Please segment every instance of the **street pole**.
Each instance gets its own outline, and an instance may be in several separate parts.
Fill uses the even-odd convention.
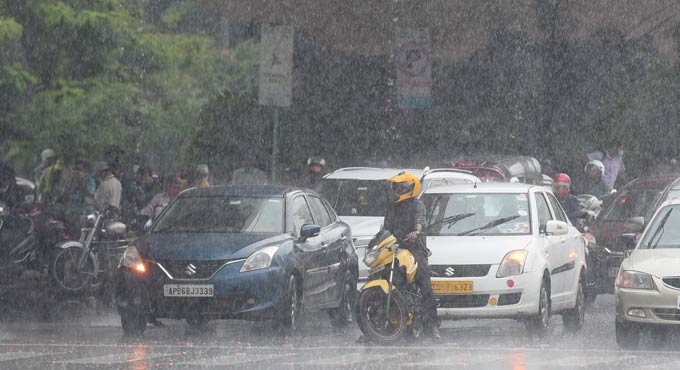
[[[273,139],[272,152],[271,175],[271,183],[276,185],[277,181],[277,161],[279,141],[279,131],[280,127],[279,118],[279,107],[274,106],[273,115]]]

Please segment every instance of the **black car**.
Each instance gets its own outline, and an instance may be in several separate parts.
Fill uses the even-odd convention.
[[[254,187],[215,187],[189,189],[176,197],[156,220],[149,231],[127,249],[119,267],[116,282],[116,299],[125,335],[140,335],[149,320],[159,318],[185,319],[193,329],[202,327],[211,319],[272,320],[276,328],[286,332],[294,329],[301,310],[327,310],[334,326],[343,327],[352,321],[358,271],[358,259],[353,246],[350,227],[338,219],[332,207],[315,192],[305,189],[274,186]]]

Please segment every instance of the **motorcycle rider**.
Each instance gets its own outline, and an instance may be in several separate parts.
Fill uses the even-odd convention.
[[[589,194],[594,196],[600,198],[610,193],[611,189],[606,184],[604,180],[605,168],[604,164],[598,160],[592,160],[587,163],[584,169],[586,177],[581,190],[581,194]]]
[[[417,197],[420,191],[420,178],[408,172],[403,172],[387,180],[392,184],[393,202],[388,210],[384,223],[384,229],[388,230],[394,235],[404,248],[408,249],[414,256],[418,266],[414,282],[419,286],[422,296],[422,303],[424,314],[424,325],[433,339],[437,341],[441,340],[437,320],[437,306],[432,288],[428,259],[429,251],[426,245],[426,236],[424,228],[426,223],[425,214],[425,206]]]
[[[16,183],[15,172],[11,167],[1,162],[0,163],[0,203],[4,203],[11,211],[22,205],[23,199],[20,188]]]
[[[38,165],[34,170],[34,179],[35,187],[37,190],[40,186],[40,183],[43,175],[46,169],[56,163],[57,158],[56,154],[53,150],[48,148],[41,152],[41,161]]]
[[[326,163],[324,159],[318,156],[313,156],[307,159],[307,173],[304,174],[299,184],[300,188],[301,187],[312,189],[317,189],[323,176],[323,168],[325,167]]]
[[[553,179],[553,185],[552,183],[553,192],[557,198],[572,224],[576,224],[577,219],[585,217],[585,212],[580,208],[578,200],[575,196],[571,194],[571,178],[565,173],[557,173]]]

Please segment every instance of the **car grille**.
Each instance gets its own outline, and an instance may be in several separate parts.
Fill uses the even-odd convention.
[[[660,319],[664,320],[675,321],[680,321],[680,310],[678,309],[666,309],[656,308],[658,309],[653,309],[654,314]]]
[[[163,268],[175,279],[208,279],[226,263],[230,260],[200,261],[182,261],[168,260],[166,261],[156,261]]]
[[[512,305],[519,303],[519,302],[521,298],[521,293],[508,293],[504,294],[500,294],[499,296],[497,305],[499,306]]]
[[[667,277],[662,279],[662,281],[667,285],[674,288],[680,289],[680,277]]]
[[[478,295],[451,295],[441,296],[437,297],[439,304],[439,308],[462,308],[483,307],[487,305],[489,298],[489,294],[480,294]]]
[[[490,269],[491,265],[431,265],[431,276],[438,277],[450,278],[469,277],[482,277],[487,275]]]

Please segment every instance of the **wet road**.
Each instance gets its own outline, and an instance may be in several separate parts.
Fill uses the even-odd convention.
[[[333,330],[323,315],[307,315],[301,332],[290,338],[276,338],[267,325],[235,321],[212,322],[204,333],[190,333],[183,322],[163,320],[167,327],[157,328],[150,325],[142,339],[127,340],[122,337],[117,314],[109,310],[97,313],[91,308],[84,308],[72,319],[61,317],[48,321],[40,321],[23,314],[0,323],[0,369],[186,369],[209,368],[252,369],[384,369],[512,369],[680,369],[680,345],[673,335],[661,344],[651,335],[643,336],[641,350],[632,352],[619,350],[615,343],[613,325],[613,297],[604,295],[588,311],[586,327],[579,335],[564,333],[560,316],[553,316],[551,336],[547,340],[531,339],[522,325],[511,320],[491,321],[445,321],[442,328],[443,344],[433,344],[426,340],[389,347],[360,345],[355,342],[360,333],[356,326],[343,330]]]

